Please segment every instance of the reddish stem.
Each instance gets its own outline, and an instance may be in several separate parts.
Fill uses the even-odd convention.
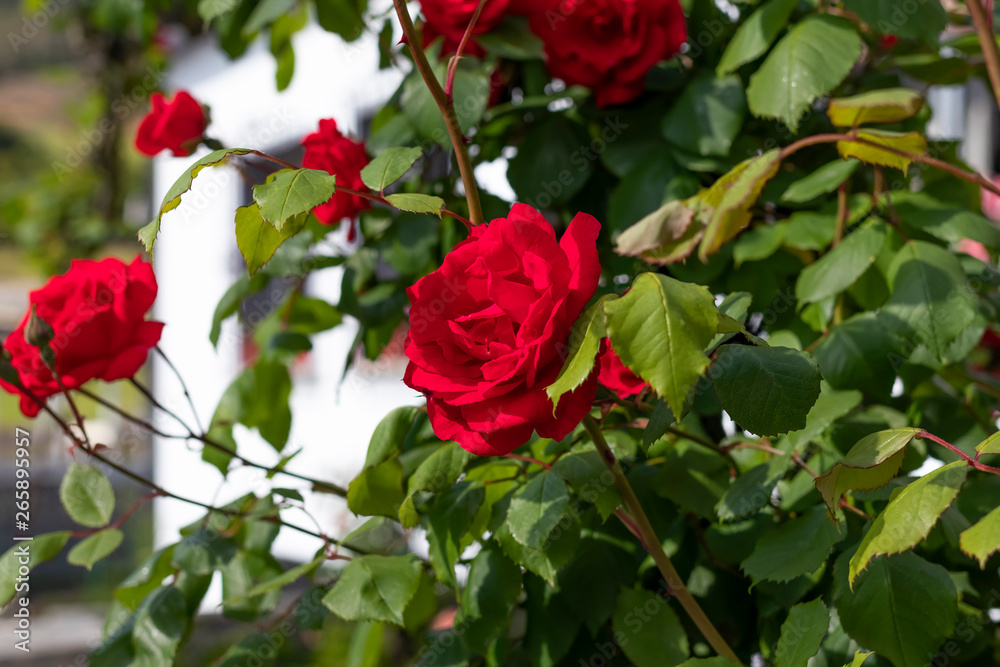
[[[108,530],[117,529],[121,527],[132,515],[136,511],[144,504],[156,497],[164,495],[157,490],[152,490],[135,501],[130,507],[126,509],[118,519],[114,522],[105,527],[88,530],[71,532],[71,536],[80,538],[90,536]]]
[[[1000,468],[998,468],[979,463],[978,456],[974,458],[970,456],[952,444],[926,431],[921,431],[918,435],[918,437],[929,439],[947,448],[976,469],[985,472],[1000,475]]]
[[[448,68],[445,93],[448,98],[452,99],[452,94],[454,79],[460,59],[467,43],[470,38],[476,23],[487,1],[488,0],[481,0],[474,13],[464,34],[456,52],[450,60]]]
[[[508,458],[531,463],[542,467],[546,469],[551,470],[553,466],[547,463],[531,457],[511,453],[504,456]]]

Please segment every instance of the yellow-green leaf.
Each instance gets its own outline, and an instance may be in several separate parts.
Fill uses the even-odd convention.
[[[905,446],[920,433],[920,429],[910,428],[901,428],[876,432],[860,440],[848,453],[841,462],[834,465],[830,471],[816,479],[815,484],[831,513],[836,508],[842,495],[849,489],[862,490],[870,490],[882,487],[892,479],[901,467]]]
[[[916,91],[906,88],[893,88],[866,92],[849,97],[834,99],[830,101],[827,113],[832,123],[838,127],[854,127],[868,123],[895,123],[916,115],[923,106],[923,97]]]
[[[927,154],[927,140],[920,132],[908,132],[904,133],[881,130],[869,129],[856,132],[857,138],[864,141],[839,141],[836,146],[844,159],[853,157],[867,163],[896,168],[906,172],[913,158],[893,151],[901,151],[909,154],[923,156]]]

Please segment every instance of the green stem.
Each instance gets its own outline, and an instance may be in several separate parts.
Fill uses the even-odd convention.
[[[465,191],[472,226],[483,224],[484,220],[478,188],[474,177],[472,163],[466,145],[466,139],[461,130],[453,102],[446,93],[437,79],[429,62],[421,46],[420,37],[415,28],[406,6],[406,0],[392,0],[416,66],[425,82],[442,114],[451,140]]]
[[[616,486],[630,515],[639,540],[645,549],[652,557],[670,589],[671,594],[675,597],[712,647],[718,654],[738,664],[742,664],[733,650],[726,642],[689,591],[664,551],[654,529],[619,464],[609,447],[598,424],[591,416],[587,415],[583,421],[583,425],[592,439],[606,466],[614,477]],[[628,527],[629,522],[622,521]]]

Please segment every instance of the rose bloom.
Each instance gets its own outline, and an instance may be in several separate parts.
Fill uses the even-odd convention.
[[[538,11],[531,16],[531,28],[544,42],[550,73],[570,85],[583,85],[594,90],[598,105],[604,107],[629,102],[644,91],[646,74],[657,63],[676,54],[686,39],[686,30],[683,13],[678,0],[550,0],[543,10]]]
[[[361,170],[370,162],[363,143],[357,142],[345,136],[339,131],[335,120],[331,119],[320,120],[318,131],[306,136],[302,141],[305,151],[302,163],[305,168],[324,170],[336,176],[337,185],[357,190],[367,189],[361,178]],[[354,219],[360,212],[371,208],[369,200],[339,191],[325,203],[315,208],[313,212],[322,224],[337,225],[344,218]],[[354,229],[352,225],[348,238],[353,241]]]
[[[604,339],[602,346],[603,350],[599,359],[599,383],[616,393],[619,398],[624,399],[639,394],[648,384],[624,364],[612,348],[609,339]]]
[[[562,368],[572,326],[596,290],[601,270],[595,243],[601,226],[591,215],[577,214],[558,243],[552,227],[537,210],[523,204],[514,204],[508,216],[472,229],[469,237],[447,254],[440,268],[417,282],[408,291],[412,305],[405,352],[410,361],[404,379],[407,385],[425,394],[431,425],[440,439],[457,441],[463,448],[477,455],[505,455],[527,441],[535,430],[543,437],[561,439],[567,436],[588,412],[596,395],[597,373],[593,373],[583,385],[560,399],[556,413],[545,392]]]
[[[423,30],[423,41],[425,47],[440,37],[444,38],[442,54],[455,53],[479,4],[479,0],[422,0],[421,9],[425,19]],[[466,55],[480,56],[485,52],[474,42],[473,36],[483,34],[493,30],[500,24],[507,13],[510,0],[489,0],[478,18],[464,52]]]
[[[151,96],[152,109],[141,121],[135,141],[136,149],[149,156],[154,156],[165,149],[171,150],[175,156],[181,157],[190,155],[202,139],[208,120],[201,105],[186,91],[178,91],[172,101],[167,102],[161,93],[155,91]]]
[[[66,274],[52,277],[46,285],[30,293],[29,302],[38,316],[53,327],[54,337],[50,344],[55,356],[55,369],[67,389],[78,388],[93,379],[111,381],[133,377],[145,362],[149,351],[160,339],[163,323],[145,320],[146,314],[153,304],[157,293],[157,283],[150,264],[137,257],[129,266],[114,257],[99,261],[74,260]],[[28,313],[4,343],[22,385],[37,397],[43,399],[61,392],[60,386],[42,360],[39,349],[27,343],[25,333],[31,310],[30,306]],[[40,408],[31,398],[12,385],[0,380],[0,387],[12,393],[21,394],[21,411],[29,417],[36,416]]]

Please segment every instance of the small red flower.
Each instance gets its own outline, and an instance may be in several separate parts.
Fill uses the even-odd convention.
[[[538,211],[524,204],[515,204],[507,216],[473,228],[468,238],[447,254],[441,267],[407,290],[412,304],[405,352],[410,361],[403,379],[408,386],[425,394],[431,425],[439,438],[456,441],[465,449],[477,455],[503,455],[524,444],[536,430],[542,437],[561,439],[568,435],[588,412],[596,395],[597,373],[561,399],[555,412],[545,390],[560,373],[572,327],[596,289],[601,269],[595,244],[601,224],[588,214],[577,214],[559,242],[552,227]]]
[[[320,120],[318,131],[306,136],[302,141],[305,151],[302,167],[323,170],[336,175],[337,185],[357,190],[366,190],[361,177],[361,171],[369,162],[364,145],[345,136],[339,131],[335,120],[331,119]],[[371,207],[370,201],[364,198],[337,191],[329,201],[315,208],[313,212],[322,223],[328,225],[337,225],[344,218],[354,219],[361,212]],[[353,239],[354,230],[353,225],[349,237]]]
[[[152,110],[141,121],[135,141],[136,149],[149,156],[154,156],[165,149],[170,149],[175,157],[189,156],[201,141],[208,121],[203,108],[187,91],[178,91],[172,101],[167,102],[161,93],[156,92],[151,95]]]
[[[24,339],[32,306],[38,316],[52,327],[54,335],[50,345],[55,357],[54,367],[63,384],[69,389],[75,389],[94,379],[111,381],[133,377],[145,362],[150,348],[158,343],[164,324],[145,319],[157,295],[157,283],[150,264],[137,257],[129,266],[114,257],[99,261],[74,260],[66,274],[52,277],[47,284],[29,295],[29,312],[4,342],[21,385],[42,400],[61,392],[59,384],[42,360],[40,351]],[[16,387],[0,380],[0,387],[12,393],[21,395],[21,410],[28,417],[36,416],[40,408],[31,398]]]
[[[612,348],[609,338],[602,342],[603,351],[599,359],[599,366],[600,370],[598,381],[604,386],[613,391],[623,400],[639,394],[648,384],[626,366]]]
[[[546,0],[531,17],[531,28],[544,42],[550,73],[570,85],[582,85],[593,89],[599,106],[603,107],[627,103],[644,92],[646,75],[657,63],[676,54],[686,39],[686,28],[682,8],[677,0]]]

